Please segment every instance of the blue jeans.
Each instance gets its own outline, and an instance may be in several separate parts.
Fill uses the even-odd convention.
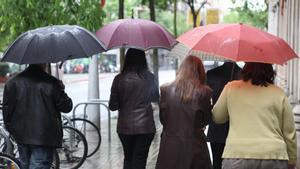
[[[50,169],[52,161],[53,161],[53,155],[55,150],[56,149],[52,147],[38,146],[34,145],[18,144],[18,148],[19,152],[21,165],[22,169]]]

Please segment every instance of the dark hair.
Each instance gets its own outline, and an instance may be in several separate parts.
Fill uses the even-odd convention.
[[[185,59],[180,66],[178,71],[177,72],[176,78],[174,82],[173,82],[176,86],[176,90],[180,95],[181,99],[183,102],[187,102],[191,101],[194,91],[201,89],[202,85],[205,83],[205,79],[206,75],[205,74],[205,70],[202,62],[199,58],[195,56],[189,55],[189,56],[185,58]]]
[[[267,63],[261,63],[251,62],[247,62],[241,72],[241,74],[243,81],[247,81],[250,80],[253,85],[263,86],[267,86],[270,84],[274,84],[274,81],[276,73],[273,69],[272,65]]]
[[[125,56],[125,60],[124,65],[122,72],[123,73],[130,71],[134,71],[135,72],[139,75],[143,75],[141,74],[146,70],[148,70],[147,61],[146,62],[145,52],[141,50],[132,48],[129,48]]]

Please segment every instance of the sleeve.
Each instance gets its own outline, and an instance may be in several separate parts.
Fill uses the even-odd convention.
[[[297,148],[296,133],[295,124],[292,109],[287,97],[285,96],[284,100],[283,101],[283,123],[282,127],[283,133],[284,138],[287,145],[287,151],[289,158],[288,164],[296,164],[297,156]]]
[[[227,122],[229,120],[229,116],[227,104],[227,100],[228,84],[224,87],[224,88],[221,94],[213,108],[212,113],[212,118],[215,123],[221,124]]]
[[[118,86],[118,76],[116,76],[113,81],[111,89],[110,99],[109,100],[109,109],[113,111],[118,110],[119,108],[119,101]]]
[[[164,125],[165,123],[166,118],[165,117],[166,102],[165,99],[165,91],[163,87],[160,88],[161,92],[159,103],[159,116],[161,124]]]
[[[62,82],[60,81],[58,81],[58,82],[55,87],[55,88],[57,92],[55,95],[54,93],[55,97],[55,102],[57,110],[61,112],[67,113],[71,111],[73,107],[73,103],[71,98],[66,94],[64,90],[64,86]]]
[[[14,91],[9,91],[8,87],[6,86],[8,85],[5,85],[3,95],[3,101],[2,105],[3,117],[4,124],[7,130],[8,129],[9,131],[9,126],[11,122],[11,118],[14,111],[15,110],[13,110],[15,106],[11,106],[14,105],[15,105],[14,100],[15,99],[9,98],[12,93],[10,93],[15,91],[13,90]]]
[[[158,102],[159,100],[159,92],[158,83],[156,79],[154,77],[153,83],[154,83],[152,87],[151,96],[151,102]]]
[[[212,118],[212,106],[211,102],[212,104],[211,99],[212,95],[211,90],[206,96],[202,102],[203,104],[203,125],[205,126],[209,124],[211,122]]]

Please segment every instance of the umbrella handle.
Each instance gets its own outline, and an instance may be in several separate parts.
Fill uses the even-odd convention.
[[[59,65],[59,69],[61,69],[64,62],[63,60]]]

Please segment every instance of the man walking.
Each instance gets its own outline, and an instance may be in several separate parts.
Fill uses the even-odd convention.
[[[22,169],[49,169],[53,160],[53,153],[57,147],[61,147],[63,134],[62,131],[61,112],[69,112],[72,108],[72,101],[64,91],[64,86],[62,82],[45,72],[46,68],[46,64],[32,64],[22,72],[8,81],[5,85],[3,99],[3,115],[5,126],[17,142],[21,163]]]
[[[236,63],[230,62],[225,62],[223,65],[210,70],[207,73],[207,85],[211,87],[212,90],[213,88],[213,97],[212,95],[213,105],[214,105],[218,99],[225,85],[230,81],[239,79],[239,74],[241,70]],[[209,125],[207,137],[210,142],[211,146],[212,153],[213,159],[213,168],[216,169],[221,169],[222,167],[222,155],[224,148],[226,139],[228,134],[229,126],[228,122],[224,124],[217,124],[212,121]]]

